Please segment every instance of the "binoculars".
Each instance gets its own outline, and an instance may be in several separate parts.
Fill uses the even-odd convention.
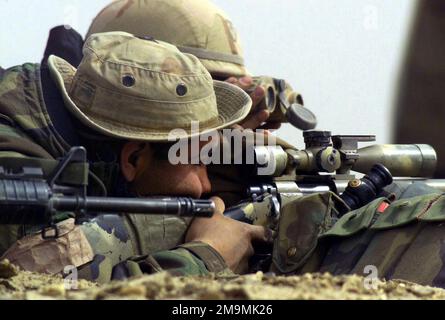
[[[265,93],[265,97],[259,103],[259,105],[255,106],[255,110],[268,110],[270,113],[269,122],[274,122],[289,123],[301,130],[308,130],[316,128],[317,121],[316,116],[308,109],[304,107],[304,102],[302,96],[298,93],[292,90],[291,86],[284,80],[265,76],[259,76],[257,77],[253,77],[253,87],[247,92],[251,93],[258,86],[264,87]]]

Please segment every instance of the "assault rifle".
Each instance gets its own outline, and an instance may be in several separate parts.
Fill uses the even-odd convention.
[[[86,150],[82,147],[73,147],[45,179],[42,167],[34,166],[24,166],[14,170],[0,165],[0,224],[21,224],[43,226],[42,234],[46,239],[49,230],[54,229],[53,237],[58,237],[58,231],[54,219],[58,212],[73,212],[77,220],[86,215],[97,215],[102,213],[111,214],[129,213],[136,214],[158,214],[209,217],[213,215],[215,208],[213,201],[209,200],[197,200],[185,197],[127,198],[99,197],[87,197],[87,183],[60,183],[67,167],[78,164],[76,175],[88,177],[88,169],[86,155]]]

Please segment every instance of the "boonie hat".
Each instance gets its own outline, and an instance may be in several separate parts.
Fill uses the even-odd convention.
[[[63,59],[53,55],[49,57],[48,63],[51,74],[63,96],[66,106],[82,123],[106,135],[124,139],[159,142],[168,141],[171,130],[182,129],[183,134],[177,134],[177,138],[187,138],[227,127],[244,119],[249,112],[252,102],[249,96],[241,89],[228,83],[212,80],[211,76],[196,56],[180,52],[174,45],[147,37],[139,38],[126,32],[110,32],[91,35],[85,43],[83,50],[84,57],[77,69]],[[194,121],[199,123],[200,132],[193,132],[190,125]]]

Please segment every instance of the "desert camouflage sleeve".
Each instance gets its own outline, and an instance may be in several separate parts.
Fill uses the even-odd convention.
[[[202,275],[213,273],[222,275],[231,273],[220,254],[205,243],[197,242],[184,243],[184,237],[189,223],[188,219],[174,216],[154,215],[138,215],[128,214],[123,216],[109,215],[104,215],[96,217],[81,225],[80,228],[90,244],[94,253],[92,261],[79,268],[81,277],[103,283],[113,280],[126,278],[146,273],[151,273],[165,271],[177,276],[196,275]]]

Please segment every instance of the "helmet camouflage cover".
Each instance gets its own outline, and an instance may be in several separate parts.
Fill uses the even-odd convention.
[[[243,76],[247,74],[243,59],[243,54],[237,33],[232,24],[224,12],[207,0],[117,0],[110,4],[101,11],[93,21],[88,32],[87,36],[97,32],[123,31],[131,33],[137,36],[150,36],[174,44],[183,52],[192,54],[199,58],[203,64],[212,75],[221,77],[232,76]]]

